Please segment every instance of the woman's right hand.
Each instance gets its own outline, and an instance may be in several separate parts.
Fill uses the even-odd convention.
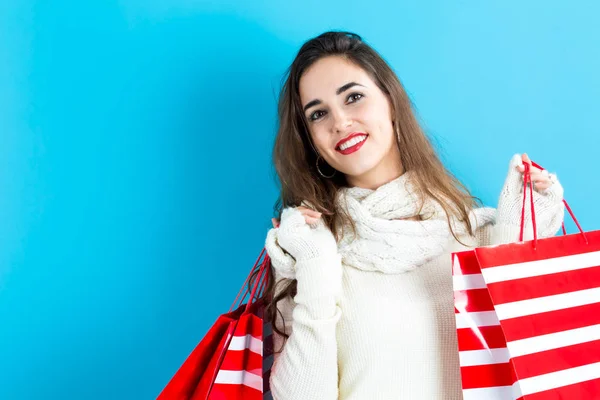
[[[269,230],[266,241],[265,246],[277,278],[293,279],[297,280],[297,293],[294,298],[297,305],[302,305],[301,310],[306,310],[310,319],[319,320],[333,316],[336,312],[336,304],[341,293],[342,281],[342,268],[341,259],[335,238],[331,231],[326,225],[320,214],[306,207],[292,207],[283,210],[280,223],[273,221],[275,227]]]
[[[280,222],[275,219],[272,221],[276,231],[278,244],[297,261],[303,261],[337,254],[337,243],[332,233],[325,224],[320,213],[303,206],[298,207],[290,207],[283,210]]]
[[[321,218],[322,214],[319,212],[315,211],[303,206],[302,206],[295,208],[299,211],[300,211],[304,218],[306,223],[310,225],[316,223]],[[278,228],[280,224],[280,222],[277,218],[272,218],[272,223],[274,228]]]

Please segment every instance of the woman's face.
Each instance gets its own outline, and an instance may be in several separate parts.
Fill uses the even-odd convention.
[[[299,82],[300,98],[310,135],[317,150],[323,159],[332,167],[346,175],[349,185],[374,189],[401,175],[403,172],[393,126],[391,105],[388,98],[364,70],[346,59],[336,56],[321,58],[304,73]],[[326,175],[330,172],[321,160],[320,165]]]

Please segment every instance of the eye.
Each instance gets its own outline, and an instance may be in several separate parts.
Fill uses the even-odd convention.
[[[351,103],[355,102],[357,101],[361,99],[361,98],[365,96],[361,93],[356,92],[351,94],[350,94],[347,99],[348,100],[353,100],[349,102]]]
[[[354,103],[360,100],[360,99],[364,97],[363,93],[355,92],[350,94],[347,98],[347,102],[350,103]],[[322,110],[317,110],[308,117],[311,122],[313,122],[319,120],[322,116],[326,114],[326,112]]]
[[[325,112],[321,110],[318,110],[316,111],[310,115],[309,119],[312,121],[315,121],[321,117]]]

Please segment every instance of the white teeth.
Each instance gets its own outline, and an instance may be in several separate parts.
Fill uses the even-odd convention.
[[[365,136],[356,137],[350,140],[339,146],[340,151],[341,150],[344,150],[353,146],[363,141],[367,138],[366,134]]]

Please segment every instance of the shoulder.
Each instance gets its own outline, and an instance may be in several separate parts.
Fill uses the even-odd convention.
[[[491,244],[493,230],[496,223],[497,210],[494,208],[488,207],[474,208],[470,214],[470,221],[473,228],[473,235],[476,240],[477,246],[486,246]]]

